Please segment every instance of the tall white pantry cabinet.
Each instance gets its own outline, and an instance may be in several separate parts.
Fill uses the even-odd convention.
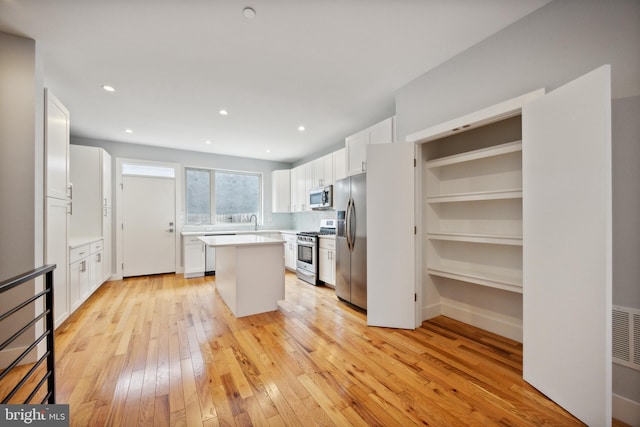
[[[45,150],[44,176],[45,180],[44,220],[45,247],[44,260],[45,264],[55,264],[54,277],[54,322],[56,328],[70,315],[70,308],[68,286],[68,216],[71,210],[71,188],[69,182],[69,145],[70,117],[69,112],[64,106],[49,90],[45,90],[45,120],[44,124]]]
[[[392,186],[379,186],[368,197],[369,246],[384,241],[394,249],[385,251],[385,260],[375,259],[376,250],[368,252],[368,324],[415,329],[421,321],[442,313],[473,324],[482,315],[479,311],[466,317],[450,300],[457,297],[466,304],[474,303],[465,292],[486,289],[488,295],[507,301],[522,300],[523,379],[588,425],[611,425],[611,296],[612,274],[611,243],[611,111],[610,68],[607,64],[547,94],[539,90],[409,135],[406,143],[367,146],[368,182],[382,182],[382,176],[405,169],[416,160],[413,174],[393,173],[406,177]],[[415,215],[400,215],[387,227],[381,212],[390,211],[386,194],[395,200],[409,200],[407,208],[415,207]],[[387,271],[400,271],[405,280],[395,280],[390,288]]]

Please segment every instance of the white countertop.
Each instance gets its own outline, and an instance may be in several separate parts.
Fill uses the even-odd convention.
[[[197,237],[207,245],[213,247],[232,246],[248,246],[271,245],[284,244],[284,240],[271,238],[254,234],[240,234],[236,235],[203,236]]]
[[[70,249],[74,249],[74,248],[93,243],[104,239],[100,236],[88,236],[86,237],[81,237],[69,238],[68,243]]]
[[[213,236],[218,235],[237,235],[256,234],[279,233],[286,233],[295,234],[299,231],[295,230],[276,230],[260,229],[256,231],[254,230],[227,230],[205,231],[185,231],[181,232],[181,236],[200,236],[209,235]]]

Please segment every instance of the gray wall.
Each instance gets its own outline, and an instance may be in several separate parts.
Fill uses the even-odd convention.
[[[613,304],[627,307],[640,308],[640,136],[640,96],[614,100],[612,104],[612,131],[613,145],[612,150],[613,172],[612,176],[613,184]],[[614,363],[612,375],[615,393],[640,403],[640,372]]]
[[[556,0],[418,78],[396,92],[396,136],[398,141],[404,141],[407,135],[422,129],[543,87],[549,91],[603,64],[611,64],[613,77],[613,98],[640,95],[640,3],[636,0]]]
[[[420,77],[397,91],[396,100],[396,139],[403,142],[408,134],[542,87],[549,91],[605,63],[612,64],[612,93],[614,98],[625,98],[640,95],[640,2],[636,0],[555,0],[547,5]],[[640,252],[638,241],[640,196],[638,189],[639,140],[637,130],[639,114],[636,100],[614,101],[613,166],[614,204],[613,208],[614,258],[614,302],[640,309],[638,280]],[[640,383],[640,372],[626,369],[624,383],[619,381],[621,375],[614,375],[614,392],[640,403],[640,392],[626,385]],[[474,298],[481,302],[484,297],[482,290],[474,290]]]
[[[42,81],[36,60],[36,41],[0,32],[0,280],[4,280],[42,265],[43,256],[42,232],[43,228],[42,157],[43,143],[42,138],[43,98]],[[33,294],[35,284],[32,283],[0,297],[0,313],[4,312],[20,301]],[[0,342],[10,335],[9,325],[16,325],[32,319],[33,308],[23,310],[4,323],[0,329]],[[18,347],[33,339],[33,333],[27,333],[10,347]]]

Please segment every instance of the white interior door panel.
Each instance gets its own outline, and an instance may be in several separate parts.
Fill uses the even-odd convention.
[[[149,177],[141,176],[123,176],[123,228],[122,232],[123,256],[123,277],[176,272],[175,254],[176,235],[175,204],[175,180],[170,178]]]
[[[523,330],[524,346],[523,377],[528,382],[588,425],[611,425],[611,309],[612,264],[611,253],[611,116],[610,67],[604,66],[524,106],[523,113]]]

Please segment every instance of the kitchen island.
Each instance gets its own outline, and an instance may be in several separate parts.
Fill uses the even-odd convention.
[[[235,316],[240,317],[276,310],[278,301],[284,299],[285,292],[284,287],[284,241],[254,234],[206,236],[198,237],[205,245],[216,248],[216,287],[220,296]]]

